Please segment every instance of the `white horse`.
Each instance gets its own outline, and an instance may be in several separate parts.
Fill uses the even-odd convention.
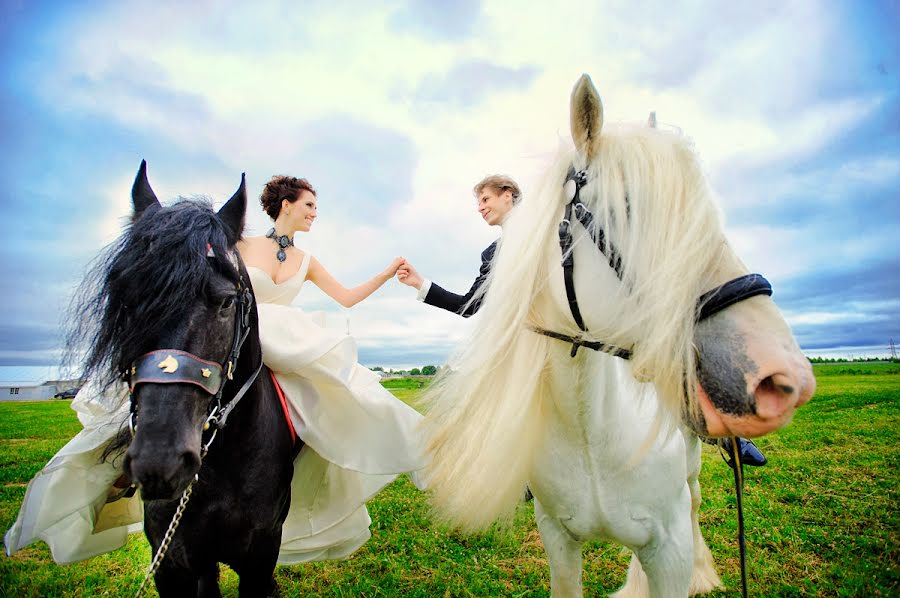
[[[810,367],[770,297],[760,293],[760,278],[753,293],[725,283],[748,273],[725,239],[717,210],[690,142],[677,133],[646,126],[603,126],[601,101],[588,76],[582,76],[571,96],[571,128],[576,150],[563,149],[540,185],[511,215],[494,262],[479,321],[470,338],[426,396],[430,406],[425,422],[430,463],[427,473],[437,514],[464,530],[475,531],[511,515],[527,484],[534,493],[536,518],[548,556],[553,596],[581,596],[581,546],[586,539],[605,538],[620,542],[634,551],[623,595],[681,596],[709,591],[720,583],[698,525],[700,450],[698,435],[756,437],[787,424],[796,408],[810,399],[816,385]],[[575,309],[571,308],[561,258],[573,257]],[[565,215],[572,220],[572,248],[565,248],[557,229]],[[700,304],[720,302],[721,311],[708,317],[699,313]],[[573,345],[582,340],[603,342],[601,352]],[[617,347],[632,352],[630,362],[610,355]],[[592,214],[593,222],[575,223],[579,209]],[[583,205],[570,212],[565,207],[573,197]],[[566,342],[540,332],[551,331],[571,338]]]

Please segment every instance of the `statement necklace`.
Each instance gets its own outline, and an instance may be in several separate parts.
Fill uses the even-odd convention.
[[[277,244],[278,248],[276,256],[280,263],[286,261],[286,254],[285,249],[294,245],[292,238],[287,235],[277,235],[274,227],[266,235],[266,237],[272,239]]]

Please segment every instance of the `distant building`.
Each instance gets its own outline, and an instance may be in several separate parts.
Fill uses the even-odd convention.
[[[14,382],[3,382],[0,386],[0,400],[9,401],[27,401],[51,399],[60,391],[55,384],[44,382],[26,381]]]
[[[70,380],[30,381],[0,381],[0,401],[32,401],[53,399],[57,395],[65,391],[80,388],[83,383],[80,379]]]

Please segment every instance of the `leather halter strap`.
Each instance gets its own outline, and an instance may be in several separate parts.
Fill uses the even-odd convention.
[[[627,360],[631,359],[632,351],[598,341],[592,341],[555,332],[536,327],[531,327],[533,331],[548,337],[563,341],[573,345],[571,355],[573,357],[577,354],[577,350],[582,347],[597,351],[606,353]]]
[[[216,394],[222,383],[222,366],[217,363],[201,359],[185,351],[168,349],[162,349],[149,352],[138,358],[132,365],[130,380],[130,392],[134,392],[137,385],[144,383],[166,384],[177,383],[192,384],[201,388],[210,394]]]
[[[559,240],[562,257],[562,264],[566,293],[569,307],[576,324],[581,330],[586,331],[586,327],[583,321],[577,301],[574,284],[574,258],[572,249],[573,243],[573,237],[571,231],[572,202],[570,202],[565,209],[564,217],[559,226]]]
[[[600,226],[595,226],[595,217],[580,200],[580,193],[587,181],[587,170],[576,171],[570,166],[564,187],[569,196],[558,232],[567,302],[576,325],[584,332],[588,332],[579,308],[574,283],[574,265],[572,225],[573,217],[587,230],[598,249],[605,257],[618,278],[622,279],[622,260],[621,255]],[[747,274],[727,282],[705,293],[698,299],[695,318],[699,322],[739,302],[757,295],[772,295],[772,286],[761,274]],[[571,357],[575,357],[579,348],[584,347],[609,354],[626,360],[631,358],[633,351],[599,341],[595,341],[534,327],[533,331],[546,336],[572,344]]]
[[[609,264],[621,281],[622,275],[622,262],[621,255],[611,241],[607,241],[605,232],[601,226],[595,224],[595,217],[580,199],[580,192],[587,182],[587,170],[575,171],[573,166],[568,171],[564,188],[571,196],[565,210],[564,219],[560,226],[560,242],[562,247],[564,233],[567,238],[566,242],[567,250],[571,251],[572,244],[571,225],[573,218],[579,221],[588,233],[599,251],[606,257]],[[568,223],[564,230],[563,223]],[[626,205],[628,200],[626,195]]]
[[[242,277],[238,287],[238,297],[240,309],[236,314],[232,349],[226,364],[227,370],[226,375],[228,380],[232,380],[234,371],[243,345],[250,332],[250,314],[254,297],[249,287],[244,284]],[[223,428],[230,413],[256,380],[263,367],[263,362],[260,358],[260,362],[254,372],[230,401],[223,405],[222,400],[223,386],[216,395],[212,410],[208,418],[210,425],[219,428]]]
[[[772,296],[772,286],[761,274],[747,274],[725,283],[703,294],[698,301],[698,310],[697,321],[701,321],[737,303],[754,296],[763,295]]]
[[[599,225],[595,226],[595,217],[580,200],[580,192],[587,182],[587,170],[577,171],[570,166],[564,187],[569,196],[569,200],[565,207],[563,219],[560,223],[558,233],[561,252],[564,280],[568,304],[576,324],[583,331],[587,331],[578,305],[574,283],[574,265],[572,225],[574,219],[580,222],[591,237],[600,252],[606,257],[609,264],[621,281],[622,275],[622,262],[620,254],[611,242],[607,242],[605,232]],[[573,357],[577,352],[579,344],[573,343]],[[621,352],[629,352],[624,349],[617,349]],[[581,342],[579,346],[589,346]]]

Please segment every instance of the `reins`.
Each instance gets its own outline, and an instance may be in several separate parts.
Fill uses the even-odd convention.
[[[633,350],[596,340],[585,338],[589,333],[580,311],[574,285],[574,259],[572,225],[573,219],[581,223],[620,281],[623,277],[621,255],[600,226],[595,224],[595,217],[580,199],[580,192],[587,182],[587,171],[570,167],[564,185],[568,200],[558,232],[567,302],[574,321],[582,332],[582,336],[573,336],[537,327],[530,327],[534,332],[572,345],[570,355],[573,359],[581,347],[604,353],[626,360],[632,358]],[[747,274],[731,280],[702,294],[697,301],[694,317],[698,323],[741,301],[760,295],[772,296],[772,286],[761,274]],[[738,518],[738,539],[740,554],[742,597],[747,598],[746,552],[743,511],[743,465],[740,459],[737,439],[732,438],[731,446],[732,460],[725,459],[734,472]]]
[[[136,434],[138,413],[135,391],[138,384],[147,383],[159,384],[182,383],[198,386],[213,396],[207,416],[202,426],[201,435],[207,434],[209,438],[201,442],[201,465],[220,429],[225,426],[228,416],[253,385],[263,367],[262,358],[256,369],[231,399],[223,403],[222,399],[226,383],[232,380],[242,347],[250,332],[250,318],[253,301],[252,291],[241,274],[240,258],[230,256],[239,274],[235,297],[238,308],[235,315],[232,346],[224,365],[202,359],[185,351],[165,349],[151,351],[136,359],[129,372],[129,394],[130,406],[129,425],[132,437]],[[147,583],[160,567],[181,520],[191,495],[194,482],[199,481],[199,471],[183,491],[174,515],[135,596],[140,597]],[[213,250],[209,247],[207,257],[214,257]]]
[[[738,521],[738,537],[741,573],[742,594],[743,598],[747,598],[748,594],[747,583],[746,560],[746,548],[744,528],[743,505],[743,464],[740,458],[740,449],[736,438],[731,436],[731,459],[728,459],[722,452],[721,444],[717,444],[721,453],[728,466],[733,470],[736,495],[736,502]]]

